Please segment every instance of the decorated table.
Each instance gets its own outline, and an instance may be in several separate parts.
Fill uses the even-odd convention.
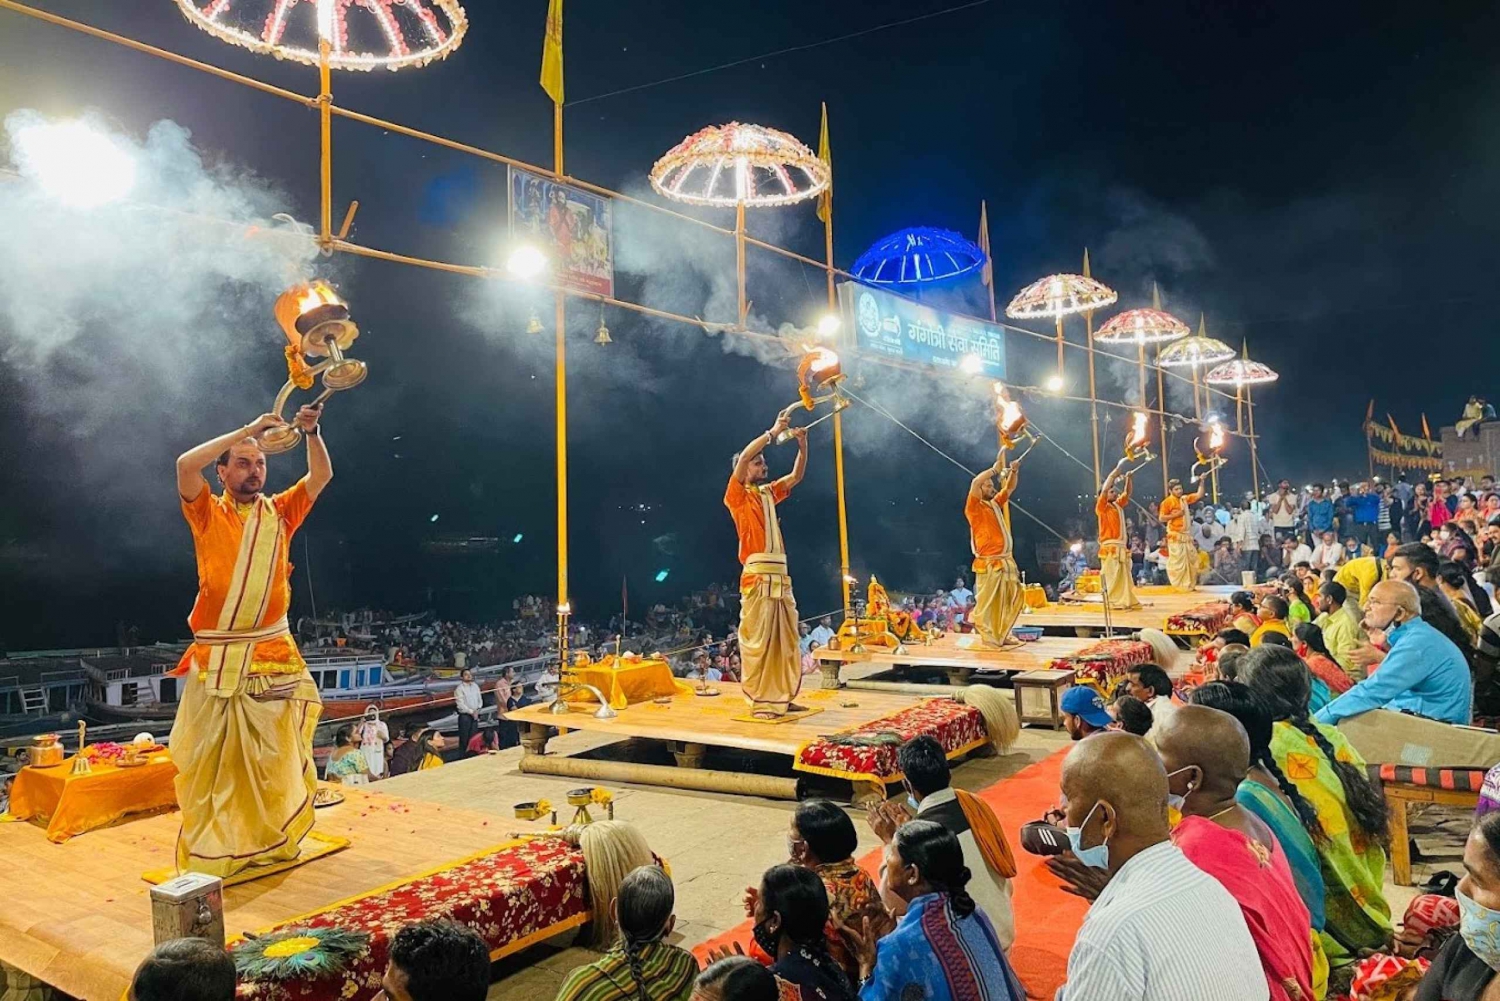
[[[668,698],[680,692],[690,692],[691,688],[675,680],[667,662],[663,659],[626,653],[622,656],[608,655],[597,661],[576,660],[569,670],[566,678],[582,685],[592,685],[607,696],[611,707],[617,710],[659,698]],[[565,700],[569,702],[595,702],[594,695],[585,688],[567,692]]]
[[[862,782],[883,784],[900,780],[902,776],[896,754],[903,743],[923,734],[935,738],[950,759],[990,742],[983,716],[976,707],[945,698],[933,698],[901,711],[841,732],[817,738],[802,745],[794,758],[794,770]]]
[[[367,1001],[379,993],[391,942],[397,931],[412,921],[442,917],[474,929],[484,940],[494,961],[590,920],[584,852],[558,838],[542,837],[514,841],[264,929],[230,945],[239,973],[237,996],[244,1001]]]
[[[73,774],[73,757],[51,767],[24,767],[11,787],[9,814],[15,820],[46,820],[48,840],[59,844],[74,836],[111,824],[130,814],[176,807],[174,780],[178,772],[166,749],[147,756],[144,764],[125,768],[113,762],[109,753],[96,750],[110,745],[91,745],[85,753],[90,758],[90,772]]]
[[[1224,628],[1231,618],[1231,609],[1227,602],[1215,601],[1192,607],[1182,612],[1168,616],[1165,631],[1168,635],[1199,636],[1212,636]]]
[[[1085,647],[1071,655],[1054,659],[1048,667],[1053,670],[1072,670],[1080,684],[1091,684],[1103,691],[1111,686],[1132,667],[1150,662],[1153,657],[1152,647],[1143,641],[1127,639],[1106,639]]]

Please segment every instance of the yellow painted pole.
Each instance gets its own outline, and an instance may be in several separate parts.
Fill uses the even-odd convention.
[[[1093,460],[1096,494],[1102,482],[1100,459],[1100,445],[1095,374],[1095,360],[1094,339],[1092,325],[1092,310],[1085,313],[1087,339],[1089,386],[1089,393],[1091,413]]]
[[[840,582],[844,622],[848,621],[851,614],[850,562],[841,412],[835,412],[833,418],[834,449],[840,554]],[[827,304],[830,311],[837,311],[832,216],[832,198],[830,193],[824,220],[825,242]],[[840,333],[846,347],[849,342],[847,334]]]
[[[746,275],[745,205],[742,199],[736,203],[735,231],[737,284],[738,326],[741,331],[747,328],[748,309]]]
[[[320,226],[319,245],[326,251],[332,247],[331,147],[331,71],[329,61],[330,50],[327,39],[321,39],[319,45],[320,94],[318,99],[320,118]]]
[[[1063,317],[1059,314],[1056,318],[1057,365],[1057,374],[1061,380],[1063,376],[1065,363],[1064,356],[1064,347],[1065,341],[1064,336]]]
[[[557,545],[557,588],[562,637],[560,641],[565,647],[568,615],[571,611],[569,600],[568,547],[567,396],[566,343],[566,298],[562,292],[555,292],[555,397],[556,451]],[[560,103],[554,102],[554,170],[559,180],[564,176],[563,135],[563,109]]]
[[[1246,385],[1245,392],[1249,426],[1249,437],[1252,465],[1252,490],[1255,498],[1259,499],[1258,475],[1259,471],[1253,407],[1253,397],[1250,387]]]
[[[1163,498],[1169,493],[1167,486],[1169,478],[1168,468],[1169,462],[1166,427],[1167,402],[1164,393],[1164,376],[1160,361],[1161,347],[1158,343],[1156,355],[1157,388],[1158,392],[1159,429],[1161,456],[1160,461],[1162,473],[1163,491]]]

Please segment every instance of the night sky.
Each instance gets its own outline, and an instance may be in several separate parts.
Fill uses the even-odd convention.
[[[1120,308],[1148,305],[1154,280],[1173,311],[1279,370],[1282,381],[1256,397],[1262,465],[1299,482],[1365,473],[1361,420],[1371,395],[1408,431],[1453,422],[1468,394],[1489,392],[1498,352],[1488,322],[1500,176],[1500,80],[1491,46],[1500,18],[1493,5],[985,3],[908,25],[594,101],[596,95],[941,9],[936,2],[698,4],[570,1],[566,26],[568,174],[640,196],[651,163],[688,132],[733,118],[782,128],[816,145],[820,100],[829,104],[836,181],[835,258],[846,269],[872,240],[907,225],[937,225],[975,235],[981,198],[988,202],[998,300],[1047,272],[1078,270],[1086,246],[1096,275],[1121,291]],[[325,423],[337,476],[296,542],[295,613],[365,605],[480,620],[499,617],[517,594],[555,589],[551,337],[524,333],[533,299],[471,279],[339,256],[322,267],[352,301],[371,380],[330,404]],[[129,395],[116,420],[82,430],[54,405],[64,354],[39,362],[13,323],[0,323],[0,648],[109,645],[125,623],[147,640],[181,638],[195,587],[190,539],[175,510],[171,456],[264,410],[284,374],[269,288],[226,288],[246,349],[156,373],[174,392],[66,383],[101,407]],[[735,576],[733,529],[720,501],[731,455],[795,396],[791,374],[691,328],[608,312],[613,345],[594,345],[599,307],[573,302],[569,316],[572,589],[578,614],[595,619],[617,609],[622,575],[634,607]],[[317,121],[307,108],[0,10],[0,116],[23,107],[62,117],[92,109],[135,137],[161,118],[181,124],[209,163],[255,174],[298,219],[317,218]],[[551,104],[536,83],[546,0],[475,3],[468,40],[449,60],[414,72],[335,75],[337,103],[539,164],[551,164]],[[505,167],[336,118],[333,216],[360,200],[352,239],[374,247],[466,263],[500,263],[505,228]],[[852,565],[899,588],[948,583],[969,555],[961,509],[966,473],[859,406],[846,415]],[[619,296],[727,321],[710,275],[732,282],[732,244],[620,207],[615,218]],[[316,72],[223,45],[187,23],[168,0],[130,3],[46,2],[41,7],[304,93],[316,92]],[[992,460],[995,434],[976,414],[974,385],[864,366],[860,388],[970,468]],[[838,552],[830,438],[815,431],[810,474],[782,515],[803,614],[836,606]],[[814,323],[821,306],[822,273],[751,253],[750,298],[763,329]],[[1018,501],[1064,535],[1093,477],[1050,446],[1028,458]],[[822,228],[809,205],[750,213],[751,234],[821,258]],[[1087,406],[1037,399],[1028,412],[1087,464]],[[1009,344],[1013,380],[1039,383],[1052,349],[1017,335]],[[478,555],[438,555],[433,541],[494,536],[499,546]],[[1235,442],[1224,490],[1249,489],[1249,455]],[[1104,366],[1099,393],[1119,400],[1135,369]],[[273,489],[300,474],[303,458],[272,458]],[[937,299],[978,309],[983,291],[972,282]],[[1185,473],[1190,429],[1173,434],[1172,474]],[[1022,560],[1050,534],[1018,520]],[[1106,464],[1118,455],[1119,417],[1102,429]],[[124,335],[129,317],[104,317],[90,336]],[[1142,494],[1160,492],[1155,466],[1141,476]],[[729,227],[731,212],[704,210],[701,217]]]

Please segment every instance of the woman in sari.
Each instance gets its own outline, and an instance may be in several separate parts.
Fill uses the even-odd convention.
[[[327,780],[347,784],[363,784],[369,781],[369,772],[362,752],[354,743],[352,726],[346,725],[339,728],[335,734],[335,748],[326,765],[325,774]]]
[[[1326,684],[1334,696],[1340,695],[1353,687],[1354,681],[1334,660],[1325,643],[1321,627],[1312,623],[1302,623],[1295,627],[1293,649],[1303,660],[1314,677]]]
[[[1248,687],[1265,705],[1274,722],[1269,748],[1276,766],[1313,810],[1316,824],[1307,826],[1318,852],[1325,888],[1325,950],[1334,968],[1353,962],[1362,950],[1386,949],[1393,933],[1389,906],[1383,895],[1387,817],[1383,794],[1366,776],[1365,763],[1338,729],[1312,722],[1307,714],[1312,678],[1306,666],[1292,650],[1268,644],[1245,655],[1241,674]]]
[[[810,869],[819,876],[827,892],[829,912],[826,938],[830,954],[852,980],[858,976],[858,964],[838,930],[841,925],[858,927],[866,914],[882,914],[884,910],[875,881],[851,858],[858,845],[857,831],[847,813],[831,801],[819,799],[799,803],[792,819],[788,840],[790,863]]]
[[[880,883],[882,897],[900,899],[907,907],[893,931],[877,940],[877,925],[867,916],[859,929],[844,928],[859,961],[861,978],[860,1001],[1025,1001],[1025,992],[1010,967],[991,924],[966,891],[969,875],[957,837],[935,822],[915,820],[901,826],[884,850]]]

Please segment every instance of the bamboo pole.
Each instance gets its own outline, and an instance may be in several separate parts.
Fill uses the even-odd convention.
[[[331,71],[329,61],[330,49],[327,39],[319,39],[319,67],[320,93],[318,99],[320,122],[320,226],[319,245],[326,253],[332,247],[332,206],[331,183],[332,162],[331,141]]]
[[[1088,354],[1089,392],[1092,433],[1092,455],[1096,494],[1102,482],[1100,456],[1099,420],[1096,389],[1094,339],[1092,324],[1092,310],[1085,313]]]
[[[840,557],[840,588],[844,621],[849,621],[851,614],[851,591],[850,554],[846,500],[846,485],[841,412],[835,411],[833,418],[833,432]],[[832,167],[830,162],[830,192],[827,201],[824,222],[827,306],[830,312],[836,313],[838,308],[835,284],[833,229],[833,201],[831,191]],[[849,334],[841,329],[841,339],[846,350],[850,342]],[[822,112],[826,121],[826,104]]]
[[[735,230],[737,290],[737,302],[738,330],[747,330],[748,311],[746,267],[745,206],[743,199],[736,202]]]
[[[527,754],[521,757],[518,767],[520,772],[600,781],[652,785],[685,790],[753,795],[771,799],[797,800],[797,780],[751,773],[586,759],[556,755]]]
[[[1168,471],[1169,461],[1166,426],[1166,402],[1164,392],[1164,371],[1160,361],[1161,347],[1158,343],[1156,354],[1156,364],[1158,400],[1160,448],[1161,456],[1160,460],[1162,476],[1163,492],[1163,498],[1169,493],[1168,487],[1169,475]]]
[[[561,290],[554,293],[555,357],[556,489],[557,515],[557,600],[559,609],[560,655],[565,657],[568,620],[571,610],[569,595],[567,424],[566,311],[566,296]],[[554,166],[557,177],[564,176],[563,108],[560,102],[554,102]],[[559,666],[560,671],[567,669],[565,659]]]
[[[1253,397],[1250,386],[1245,386],[1245,394],[1249,425],[1249,441],[1252,464],[1252,490],[1253,496],[1257,501],[1260,497],[1258,482],[1259,469],[1255,429]]]
[[[1057,375],[1061,381],[1063,377],[1065,365],[1064,354],[1065,341],[1063,319],[1060,313],[1055,319],[1057,354]]]

